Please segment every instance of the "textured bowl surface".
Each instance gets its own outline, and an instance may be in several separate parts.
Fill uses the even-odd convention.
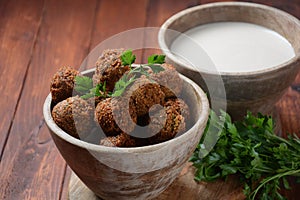
[[[300,23],[298,19],[284,12],[272,7],[252,3],[236,2],[222,2],[198,6],[181,11],[170,18],[162,25],[158,37],[160,47],[167,57],[168,62],[174,64],[179,72],[192,79],[206,91],[207,85],[212,85],[220,79],[220,74],[223,81],[226,93],[226,99],[220,94],[215,93],[211,98],[218,104],[223,105],[227,104],[227,111],[236,119],[241,118],[249,110],[255,113],[260,112],[270,114],[274,105],[280,98],[288,87],[293,81],[299,70],[300,66]],[[227,21],[246,22],[261,25],[277,32],[286,38],[294,48],[296,56],[287,62],[274,67],[258,71],[244,72],[222,72],[216,73],[204,71],[197,71],[192,69],[182,62],[175,56],[171,53],[169,48],[173,41],[178,35],[167,30],[171,29],[180,32],[184,32],[199,25],[216,22],[225,22]]]
[[[196,147],[206,125],[209,113],[209,104],[205,93],[201,90],[199,86],[186,77],[182,76],[183,82],[183,92],[187,102],[190,107],[191,113],[194,123],[191,128],[181,135],[171,140],[159,144],[141,147],[129,148],[118,148],[101,146],[85,142],[72,137],[62,130],[55,124],[51,115],[51,95],[49,94],[45,101],[43,111],[44,117],[53,139],[57,147],[69,166],[77,175],[95,194],[104,199],[150,199],[156,197],[170,185],[178,175]]]

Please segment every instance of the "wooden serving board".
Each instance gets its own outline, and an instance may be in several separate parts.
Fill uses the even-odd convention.
[[[175,200],[180,199],[195,200],[222,200],[239,200],[246,199],[242,191],[243,185],[239,183],[239,181],[232,177],[225,181],[220,180],[215,182],[209,183],[202,182],[198,183],[194,181],[194,172],[195,168],[190,164],[192,163],[187,163],[179,176],[172,184],[169,188],[162,193],[159,197],[155,198],[155,200]],[[93,192],[86,187],[74,173],[72,173],[69,184],[69,200],[101,200]]]

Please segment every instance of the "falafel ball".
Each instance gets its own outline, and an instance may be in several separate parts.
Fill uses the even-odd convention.
[[[183,82],[179,75],[174,66],[170,64],[165,63],[161,65],[164,69],[164,71],[160,71],[159,73],[153,73],[151,69],[149,70],[150,76],[151,79],[157,82],[161,86],[161,90],[165,93],[166,98],[175,97],[177,97],[181,94]]]
[[[70,97],[60,102],[56,105],[54,107],[52,111],[52,116],[55,122],[59,127],[72,136],[78,138],[83,138],[87,136],[90,132],[93,126],[93,116],[92,107],[84,100],[78,96],[73,96],[75,97]]]
[[[187,121],[190,119],[190,113],[188,105],[187,105],[183,99],[177,98],[172,98],[168,99],[164,105],[164,107],[171,107],[173,108],[186,119],[184,120]]]
[[[96,70],[94,75],[93,78],[94,85],[98,85],[97,84],[106,82],[106,89],[108,92],[112,92],[114,90],[115,84],[124,74],[125,73],[130,70],[129,66],[126,66],[122,65],[121,56],[124,51],[124,49],[108,49],[104,51],[98,59],[96,63]]]
[[[148,114],[150,108],[155,105],[158,104],[163,105],[165,101],[165,95],[161,88],[159,84],[149,79],[144,77],[141,77],[137,79],[136,80],[126,92],[127,94],[124,95],[130,96],[130,100],[135,107],[136,112],[137,116],[142,116],[146,114]]]
[[[118,98],[108,98],[104,100],[100,102],[99,102],[95,110],[94,120],[99,124],[104,132],[107,136],[115,136],[119,134],[124,131],[128,133],[134,130],[137,121],[137,117],[136,113],[135,108],[129,101],[122,101]]]
[[[93,108],[95,108],[98,104],[100,102],[105,99],[105,97],[99,96],[95,96],[93,97],[92,97],[86,100],[92,107]]]
[[[136,143],[134,139],[130,137],[131,136],[123,132],[122,133],[116,136],[107,137],[105,138],[100,140],[100,145],[111,147],[135,147],[136,145]]]
[[[183,133],[186,129],[186,125],[188,121],[190,113],[189,114],[189,109],[187,105],[183,100],[179,99],[170,99],[165,103],[164,108],[155,113],[151,119],[151,121],[149,127],[150,132],[151,130],[151,135],[155,134],[154,132],[160,128],[163,127],[157,134],[150,138],[149,139],[150,143],[153,144],[163,142],[169,140],[173,138],[178,134]]]
[[[52,102],[55,104],[68,98],[72,96],[74,85],[74,81],[75,77],[79,75],[80,73],[76,70],[70,67],[62,67],[55,73],[51,81],[50,90],[52,97]]]

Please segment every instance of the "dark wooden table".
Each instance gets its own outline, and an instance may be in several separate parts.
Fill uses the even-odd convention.
[[[42,106],[45,98],[49,91],[49,83],[51,78],[60,66],[67,65],[78,67],[91,49],[106,38],[123,31],[139,27],[153,26],[158,27],[169,17],[179,11],[192,6],[212,2],[207,0],[119,0],[0,0],[0,96],[0,199],[18,200],[23,199],[66,199],[70,174],[70,170],[56,148],[48,132],[42,114]],[[283,132],[295,132],[299,134],[300,126],[300,72],[297,79],[277,105],[283,127]],[[300,0],[257,0],[256,2],[273,6],[287,11],[300,19]],[[143,61],[143,53],[141,53],[137,59]],[[297,199],[295,192],[289,199]]]

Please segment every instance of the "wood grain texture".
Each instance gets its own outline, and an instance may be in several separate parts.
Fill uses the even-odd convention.
[[[99,2],[99,7],[96,13],[95,25],[93,31],[91,42],[91,47],[94,48],[100,44],[104,41],[117,34],[119,34],[125,31],[132,30],[136,28],[140,28],[145,26],[147,14],[147,7],[150,0],[138,0],[140,1],[132,0],[119,0],[107,1],[103,0]],[[121,46],[124,44],[142,43],[144,35],[137,35],[133,36],[127,40],[120,42]],[[141,51],[137,50],[135,52],[137,58],[136,62],[140,62]],[[115,45],[114,41],[110,40],[111,45]]]
[[[233,178],[226,182],[221,180],[213,183],[206,183],[202,182],[197,184],[193,179],[194,175],[194,168],[188,162],[181,173],[175,181],[158,197],[153,200],[167,200],[184,199],[191,200],[195,199],[208,200],[214,199],[231,200],[241,200],[245,198],[241,191],[241,186],[237,180]],[[87,199],[92,200],[101,200],[101,198],[97,197],[93,192],[86,187],[73,172],[70,179],[69,187],[68,200],[83,200]]]
[[[2,84],[0,84],[0,89],[2,96],[0,99],[0,105],[1,109],[0,116],[0,161],[13,120],[14,115],[18,104],[20,95],[22,91],[23,84],[26,78],[27,70],[31,62],[32,53],[36,38],[40,25],[43,7],[43,1],[34,0],[22,1],[16,7],[17,1],[14,0],[10,1],[3,1],[0,5],[0,75]]]
[[[92,23],[94,14],[92,11],[96,2],[90,0],[90,4],[86,5],[84,0],[55,1],[45,1],[45,10],[37,40],[32,56],[32,60],[29,66],[27,78],[22,93],[19,104],[3,156],[0,166],[0,171],[6,173],[1,173],[0,199],[59,199],[65,172],[65,163],[59,154],[52,141],[44,123],[42,115],[42,107],[44,99],[49,92],[49,85],[50,79],[60,66],[67,65],[77,66],[87,53],[92,27]]]
[[[0,75],[1,79],[0,90],[2,97],[0,101],[0,148],[1,152],[0,167],[0,199],[67,199],[68,188],[71,171],[67,169],[65,163],[51,140],[42,117],[42,104],[49,90],[49,81],[56,70],[63,65],[71,65],[78,67],[88,52],[99,43],[114,34],[134,28],[147,26],[158,27],[169,17],[179,11],[194,5],[213,2],[217,0],[166,0],[162,1],[156,0],[131,0],[127,1],[117,0],[110,1],[106,0],[48,0],[44,2],[39,0],[0,0]],[[192,181],[192,167],[187,167],[175,183],[162,195],[162,199],[199,199],[199,190],[203,190],[208,194],[213,194],[214,199],[239,199],[242,190],[233,190],[226,194],[222,193],[223,187],[227,188],[231,185],[227,183],[215,183],[211,191],[208,184],[201,183],[202,187]],[[300,93],[290,88],[277,105],[284,132],[296,132],[300,136]],[[300,5],[299,0],[254,0],[249,2],[261,3],[279,8],[288,12],[300,19]],[[290,200],[298,198],[300,189],[298,184],[293,184],[293,191],[288,193]],[[140,52],[138,57],[141,62],[145,61],[149,53],[158,51]],[[146,42],[154,42],[144,35],[139,38]],[[294,85],[300,85],[300,72],[294,83]]]
[[[126,1],[126,3],[122,0],[107,1],[103,0],[98,2],[97,5],[94,22],[94,26],[92,31],[90,43],[90,51],[97,47],[102,42],[115,34],[128,30],[136,28],[145,26],[146,20],[146,12],[148,4],[148,0],[141,0],[137,1],[133,0]],[[66,199],[68,191],[68,185],[70,178],[70,170],[69,168],[65,177],[62,192],[62,199]],[[89,61],[86,67],[87,68],[93,67],[94,61]],[[137,58],[137,63],[141,56],[141,52],[136,50]],[[143,35],[139,37],[143,40]],[[136,12],[132,12],[133,9]]]
[[[200,182],[198,183],[193,180],[194,176],[195,168],[190,164],[192,163],[187,163],[181,173],[175,181],[158,197],[153,200],[175,200],[179,199],[196,200],[241,200],[245,199],[245,195],[243,193],[243,184],[238,181],[237,177],[232,176],[226,180],[217,180],[217,181],[208,183],[204,182]],[[90,189],[86,187],[76,175],[72,173],[70,178],[67,199],[72,200],[83,200],[87,199],[92,200],[101,200],[101,198],[97,197]],[[280,191],[290,200],[298,200],[298,193],[300,189],[300,185],[295,183],[295,180],[290,180],[294,185],[292,190],[286,191]]]
[[[287,12],[299,18],[300,18],[300,2],[297,0],[286,1],[278,0],[249,0],[246,2],[250,2],[263,4],[275,7],[282,10]]]
[[[157,27],[156,31],[147,33],[145,35],[145,46],[152,46],[159,47],[157,38],[159,27],[170,17],[176,13],[187,8],[194,6],[195,6],[199,3],[195,0],[188,0],[184,1],[180,0],[174,0],[171,2],[169,1],[151,0],[148,7],[147,14],[147,19],[146,26],[149,27]],[[144,49],[142,53],[142,63],[148,62],[147,61],[147,59],[149,55],[156,54],[161,54],[161,52],[158,48],[154,49],[155,48],[152,48],[148,49]]]

